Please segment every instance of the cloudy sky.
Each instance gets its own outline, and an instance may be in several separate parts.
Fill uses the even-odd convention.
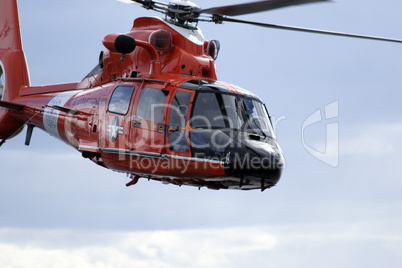
[[[221,52],[217,62],[218,78],[250,90],[262,98],[273,116],[278,140],[285,155],[287,167],[277,186],[262,193],[258,191],[217,191],[161,184],[157,182],[142,180],[135,186],[126,189],[127,176],[96,166],[65,144],[35,128],[30,147],[24,145],[24,134],[6,142],[0,149],[0,267],[246,267],[373,267],[400,267],[402,263],[402,183],[400,179],[402,172],[402,44],[397,44],[274,30],[227,23],[220,25],[202,23],[205,39],[221,40]],[[158,15],[144,9],[111,0],[32,1],[19,0],[20,17],[24,47],[30,70],[32,85],[38,85],[78,81],[95,66],[102,47],[101,40],[108,33],[129,31],[135,17]],[[338,1],[308,5],[239,17],[256,21],[398,38],[402,38],[401,1],[389,0],[384,3],[372,0]],[[221,1],[204,0],[198,4],[204,7],[244,2],[243,0]]]

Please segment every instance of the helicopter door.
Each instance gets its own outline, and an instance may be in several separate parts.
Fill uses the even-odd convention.
[[[176,92],[171,104],[170,108],[168,128],[167,135],[168,151],[173,154],[186,156],[190,154],[190,148],[188,143],[187,134],[188,130],[186,127],[188,121],[190,100],[191,101],[193,97],[193,92],[188,90],[181,89]]]
[[[159,89],[148,87],[144,87],[141,92],[136,110],[133,114],[130,137],[130,148],[140,153],[157,153],[161,154],[165,144],[165,129],[164,116],[167,105],[166,104],[167,98],[169,94],[168,90]]]
[[[125,149],[127,142],[127,134],[129,130],[127,126],[130,126],[130,121],[127,115],[129,111],[131,99],[134,91],[134,86],[128,85],[122,85],[116,87],[113,92],[111,97],[107,108],[105,129],[101,131],[106,135],[105,139],[101,139],[104,143],[104,147],[111,149]]]

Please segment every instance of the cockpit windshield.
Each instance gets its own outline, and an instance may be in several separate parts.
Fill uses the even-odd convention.
[[[266,109],[263,103],[255,99],[239,95],[219,93],[209,92],[199,92],[195,100],[192,116],[189,124],[194,128],[199,129],[224,129],[245,132],[266,138],[267,137],[274,138],[271,123]]]

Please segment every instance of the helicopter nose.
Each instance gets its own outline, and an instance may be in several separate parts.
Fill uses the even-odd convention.
[[[283,155],[276,141],[272,140],[268,142],[255,141],[251,140],[242,140],[231,144],[230,148],[227,148],[225,170],[227,175],[238,178],[239,180],[239,187],[242,189],[252,189],[261,188],[262,191],[275,185],[280,179],[285,163]]]

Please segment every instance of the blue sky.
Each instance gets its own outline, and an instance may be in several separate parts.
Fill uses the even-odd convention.
[[[221,43],[221,52],[217,61],[218,78],[254,92],[263,99],[274,118],[278,141],[284,151],[287,167],[277,186],[264,192],[220,191],[174,186],[143,180],[133,187],[125,188],[126,176],[96,166],[65,144],[36,129],[29,147],[24,146],[24,134],[6,142],[0,149],[0,266],[5,267],[105,267],[228,267],[316,267],[400,267],[402,239],[401,193],[402,111],[400,103],[402,96],[402,45],[275,30],[225,23],[221,25],[202,23],[201,27],[206,39],[218,39]],[[23,42],[33,85],[79,81],[96,65],[104,36],[109,33],[130,31],[134,17],[159,15],[144,9],[110,0],[35,1],[19,0]],[[401,1],[389,0],[386,5],[372,0],[338,1],[294,7],[239,17],[257,21],[397,38],[402,38],[400,10],[402,5]],[[197,3],[203,7],[245,2],[241,0],[219,1],[205,0]],[[320,115],[323,119],[317,122],[312,119]]]

